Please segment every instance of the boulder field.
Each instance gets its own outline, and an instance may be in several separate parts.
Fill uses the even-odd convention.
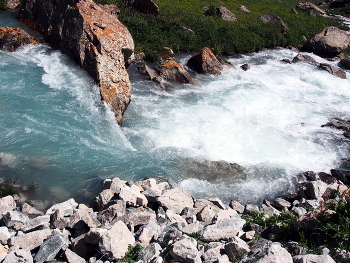
[[[280,263],[313,262],[317,263],[334,262],[326,248],[321,255],[307,254],[307,250],[295,242],[276,242],[279,234],[284,233],[283,225],[275,224],[269,227],[248,222],[248,218],[255,212],[259,212],[266,218],[277,216],[287,212],[295,216],[294,228],[311,231],[317,224],[317,215],[324,213],[321,202],[330,202],[336,197],[335,193],[350,193],[347,185],[349,176],[333,169],[332,174],[307,172],[299,175],[299,189],[297,193],[270,201],[267,200],[260,206],[250,204],[242,205],[236,199],[225,205],[219,198],[203,199],[195,199],[184,188],[174,187],[168,182],[153,178],[149,178],[138,182],[124,181],[118,178],[103,180],[103,191],[95,198],[94,209],[75,202],[74,198],[51,206],[45,212],[39,211],[18,196],[7,196],[0,199],[0,260],[5,263],[14,262],[45,262],[49,261],[74,263],[92,262],[105,263],[117,260],[121,262],[160,262],[212,262],[225,263],[234,262],[247,263],[260,262]],[[336,262],[346,262],[340,257]]]

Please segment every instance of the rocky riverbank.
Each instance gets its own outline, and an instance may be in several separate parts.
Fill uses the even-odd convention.
[[[349,202],[349,174],[333,169],[330,174],[307,172],[299,175],[299,190],[294,194],[274,200],[265,200],[260,207],[249,204],[243,205],[233,199],[228,205],[217,198],[208,199],[196,199],[183,189],[178,187],[174,188],[169,183],[158,178],[151,178],[138,182],[124,181],[117,178],[104,180],[103,185],[104,190],[97,196],[93,208],[77,203],[72,199],[54,205],[42,213],[17,196],[7,196],[0,199],[1,218],[0,237],[0,258],[4,263],[15,262],[109,262],[113,261],[124,262],[245,262],[323,262],[348,262],[349,256],[346,251],[329,250],[323,243],[323,237],[319,235],[318,224],[332,215],[333,219],[338,215],[336,211],[328,209],[326,204],[337,202]],[[313,232],[317,237],[312,242],[322,251],[321,255],[311,254],[306,247],[294,241],[301,238],[295,235],[302,232],[307,233]],[[274,218],[274,224],[266,224]],[[287,218],[292,219],[287,226]]]

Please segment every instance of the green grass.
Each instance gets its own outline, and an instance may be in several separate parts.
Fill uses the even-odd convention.
[[[122,259],[119,259],[115,262],[120,262],[131,263],[135,262],[138,256],[138,253],[142,251],[143,249],[143,247],[139,244],[137,244],[137,245],[133,247],[134,246],[129,245],[128,250],[126,254]]]
[[[331,19],[318,16],[312,16],[305,12],[298,10],[298,15],[291,10],[300,1],[286,0],[282,3],[275,0],[253,0],[248,2],[243,0],[175,0],[170,2],[165,0],[153,0],[160,7],[160,15],[156,17],[140,13],[127,6],[121,0],[94,0],[99,3],[116,3],[121,11],[119,18],[123,24],[127,26],[135,41],[136,49],[145,53],[147,59],[152,61],[160,59],[157,53],[164,46],[170,47],[175,51],[196,52],[205,47],[209,47],[217,54],[232,55],[236,53],[247,53],[261,50],[263,48],[271,48],[281,46],[297,46],[305,42],[304,37],[309,38],[322,31],[326,26],[337,25],[337,22]],[[265,24],[257,17],[269,13],[274,13],[280,16],[290,30],[287,34],[283,34],[280,26]],[[213,12],[214,7],[225,6],[236,15],[238,21],[224,21]],[[247,13],[240,10],[239,5],[245,5],[251,12]],[[208,6],[212,12],[204,13],[203,6]],[[195,34],[183,28],[190,28]]]

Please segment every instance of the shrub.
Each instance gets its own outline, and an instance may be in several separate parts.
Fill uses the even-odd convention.
[[[7,8],[6,4],[6,0],[0,0],[0,10],[6,10]]]

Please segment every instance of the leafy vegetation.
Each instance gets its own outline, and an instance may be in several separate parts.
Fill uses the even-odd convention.
[[[4,197],[8,195],[14,195],[19,193],[18,187],[15,186],[15,185],[17,181],[13,179],[10,179],[0,183],[0,198]]]
[[[305,42],[305,38],[310,38],[323,30],[325,26],[337,25],[337,22],[331,19],[315,15],[311,16],[309,13],[298,10],[297,14],[292,10],[299,1],[293,0],[276,1],[272,0],[253,0],[248,2],[243,0],[175,0],[170,3],[165,0],[153,0],[159,7],[161,13],[158,17],[141,13],[124,4],[122,0],[94,0],[103,4],[117,4],[121,12],[119,18],[128,28],[135,41],[136,49],[145,53],[147,59],[153,61],[159,59],[157,52],[166,45],[175,51],[195,52],[204,47],[209,47],[217,54],[231,55],[237,53],[245,53],[257,51],[263,48],[271,48],[279,46],[297,46]],[[281,17],[290,30],[284,35],[281,26],[263,23],[258,17],[268,13],[274,13]],[[217,14],[215,9],[220,6],[224,6],[235,14],[237,21],[224,21]],[[244,4],[251,12],[244,12],[239,8]],[[205,12],[203,7],[208,7]]]
[[[136,261],[139,251],[140,253],[143,249],[143,247],[139,244],[137,244],[137,245],[133,247],[134,246],[129,245],[128,250],[125,256],[121,259],[117,260],[117,262],[119,262],[132,263]]]
[[[0,10],[6,10],[7,9],[6,2],[5,0],[0,0]]]

